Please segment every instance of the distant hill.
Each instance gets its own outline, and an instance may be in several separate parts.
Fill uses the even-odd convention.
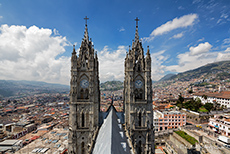
[[[176,75],[174,75],[167,79],[168,80],[176,79],[177,80],[184,81],[188,81],[192,79],[201,77],[202,75],[205,78],[211,78],[211,76],[215,76],[216,79],[224,80],[230,78],[230,61],[220,61],[222,62],[217,62],[208,64],[198,68],[181,73],[179,73]]]
[[[113,91],[120,90],[124,88],[123,82],[119,81],[107,81],[105,82],[100,84],[100,90],[105,91]]]
[[[46,93],[68,93],[69,91],[69,86],[65,85],[57,84],[53,84],[44,82],[34,81],[24,81],[4,80],[0,80],[0,96],[3,97],[7,97],[16,96],[21,97],[35,94]]]
[[[160,81],[158,82],[167,80],[174,76],[176,75],[174,74],[168,74],[166,75],[159,80]]]

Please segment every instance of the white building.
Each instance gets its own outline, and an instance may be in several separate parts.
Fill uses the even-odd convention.
[[[195,93],[193,96],[194,99],[199,98],[201,100],[202,104],[209,103],[216,103],[221,104],[219,105],[227,108],[230,108],[230,91],[223,91],[223,92],[207,93]],[[206,97],[207,95],[207,99]]]
[[[210,128],[216,132],[220,133],[224,135],[229,136],[230,134],[230,115],[224,114],[226,115],[214,115],[214,118],[210,118],[209,120],[209,124],[208,124]]]

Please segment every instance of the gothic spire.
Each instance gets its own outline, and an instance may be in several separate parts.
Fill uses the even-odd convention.
[[[138,27],[138,22],[139,20],[137,16],[135,20],[136,22],[136,27],[135,38],[135,42],[139,41]]]
[[[150,53],[149,46],[147,46],[148,50],[147,48],[147,56],[150,56]]]
[[[84,39],[85,40],[88,42],[89,42],[88,30],[87,25],[87,20],[90,18],[87,18],[87,16],[84,18],[86,22],[85,25]]]
[[[73,50],[72,54],[76,54],[75,47],[75,45],[73,45]]]

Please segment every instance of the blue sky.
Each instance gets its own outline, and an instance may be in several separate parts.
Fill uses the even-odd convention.
[[[145,53],[149,44],[152,60],[152,79],[156,81],[168,73],[176,73],[181,72],[199,67],[208,63],[225,60],[230,60],[230,0],[147,0],[143,1],[135,0],[117,0],[111,1],[101,0],[97,1],[93,0],[86,0],[82,1],[74,0],[9,0],[0,0],[0,79],[25,80],[31,80],[44,81],[54,83],[69,84],[70,68],[70,58],[72,50],[72,45],[76,43],[76,48],[78,49],[84,34],[85,16],[89,17],[88,25],[89,31],[89,36],[93,39],[94,46],[98,53],[100,64],[100,78],[101,82],[109,80],[123,80],[124,76],[124,60],[126,51],[134,38],[135,28],[135,22],[134,20],[137,16],[140,20],[139,25],[139,34],[144,46]]]

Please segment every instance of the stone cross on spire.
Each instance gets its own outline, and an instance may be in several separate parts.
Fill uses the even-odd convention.
[[[87,16],[84,18],[86,22],[85,26],[84,39],[85,40],[88,42],[89,42],[89,39],[87,25],[87,20],[90,18],[87,18]]]
[[[87,27],[87,20],[90,18],[87,18],[87,16],[84,18],[86,22],[85,26],[86,25]]]
[[[136,22],[136,30],[135,37],[135,41],[136,43],[139,39],[138,28],[138,22],[139,20],[137,16],[135,20]]]
[[[136,27],[138,27],[138,22],[139,20],[137,16],[135,20],[136,22]]]

